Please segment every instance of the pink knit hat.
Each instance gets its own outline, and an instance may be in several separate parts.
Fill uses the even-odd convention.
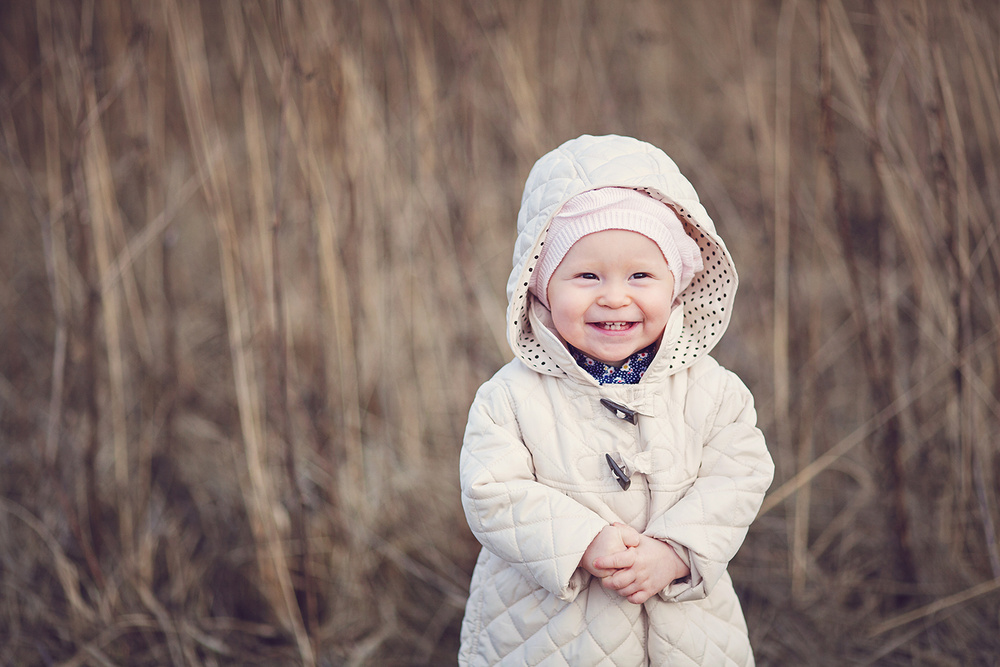
[[[704,267],[699,246],[685,231],[679,218],[667,205],[641,192],[626,187],[606,187],[584,192],[568,200],[552,219],[547,235],[529,284],[530,291],[548,308],[547,288],[552,275],[572,246],[581,238],[589,234],[614,229],[637,232],[649,238],[658,245],[674,277],[674,304],[679,294],[689,285],[695,274]]]

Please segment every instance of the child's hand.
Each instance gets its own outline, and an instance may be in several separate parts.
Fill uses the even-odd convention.
[[[606,526],[594,539],[588,547],[580,562],[580,566],[595,577],[603,578],[613,574],[618,570],[614,567],[599,567],[595,566],[595,560],[608,558],[616,554],[624,554],[628,548],[637,546],[641,536],[636,530],[625,524],[617,523]]]
[[[639,535],[639,542],[635,548],[598,558],[594,564],[595,569],[613,572],[602,579],[604,587],[615,591],[630,602],[636,604],[641,604],[660,592],[675,580],[688,575],[690,570],[667,543],[645,535]]]

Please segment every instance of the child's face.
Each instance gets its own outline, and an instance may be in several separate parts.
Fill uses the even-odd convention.
[[[640,233],[622,230],[607,230],[584,236],[572,246],[552,275],[547,294],[555,327],[564,340],[588,356],[611,365],[619,365],[631,355],[657,341],[663,332],[670,314],[673,297],[674,278],[657,244]]]

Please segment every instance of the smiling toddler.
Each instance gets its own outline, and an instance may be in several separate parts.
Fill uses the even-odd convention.
[[[529,287],[542,305],[550,309],[554,327],[584,367],[601,382],[637,382],[652,356],[650,348],[660,339],[677,298],[703,265],[699,247],[684,231],[681,222],[670,208],[646,194],[629,188],[610,187],[587,191],[570,199],[553,218]],[[613,371],[628,366],[624,372]]]
[[[772,479],[773,465],[757,425],[751,394],[735,375],[708,355],[729,324],[738,278],[730,255],[692,187],[665,153],[635,138],[582,136],[541,157],[528,176],[519,216],[513,268],[508,285],[507,334],[515,358],[480,388],[470,411],[460,462],[463,506],[472,531],[483,545],[474,573],[462,631],[460,665],[562,665],[753,665],[753,658],[740,605],[727,572]]]

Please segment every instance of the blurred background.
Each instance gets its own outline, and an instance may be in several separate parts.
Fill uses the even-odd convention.
[[[665,149],[695,185],[735,257],[742,281],[732,326],[714,355],[749,384],[777,466],[776,480],[732,568],[760,665],[998,665],[1000,653],[1000,452],[1000,158],[1000,5],[992,0],[739,0],[602,2],[597,0],[211,0],[5,0],[0,11],[0,665],[453,665],[476,544],[462,514],[456,469],[467,411],[476,388],[512,356],[503,337],[506,284],[522,184],[537,157],[583,132],[630,134]]]

